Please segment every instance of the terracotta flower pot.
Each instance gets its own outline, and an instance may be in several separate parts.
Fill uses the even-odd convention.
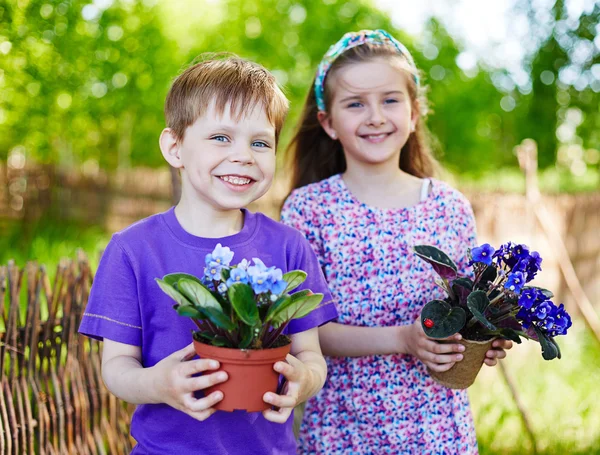
[[[428,369],[429,374],[440,384],[453,389],[465,389],[473,384],[484,362],[486,353],[491,347],[492,343],[496,338],[484,341],[474,341],[463,339],[458,342],[466,348],[463,353],[463,360],[456,363],[450,370],[443,372],[436,372]]]
[[[290,350],[291,344],[276,348],[257,350],[242,350],[212,346],[194,340],[195,350],[199,357],[213,359],[219,361],[221,365],[220,370],[227,372],[229,377],[227,381],[205,389],[206,395],[218,390],[223,391],[223,399],[215,405],[215,409],[225,411],[244,410],[248,412],[259,412],[267,409],[271,406],[263,401],[264,394],[269,391],[276,392],[278,387],[279,375],[272,367],[278,361],[284,361]]]

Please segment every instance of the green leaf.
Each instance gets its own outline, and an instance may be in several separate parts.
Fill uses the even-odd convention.
[[[195,276],[190,274],[182,273],[170,273],[172,274],[168,274],[163,277],[163,281],[170,285],[174,287],[176,287],[179,280],[184,278],[187,279],[195,281],[199,284],[202,284],[201,280]]]
[[[533,327],[538,337],[538,339],[542,349],[542,355],[545,360],[551,360],[560,356],[560,352],[556,343],[536,326]]]
[[[309,290],[304,290],[293,294],[292,296],[288,295],[283,295],[277,299],[273,305],[271,305],[264,319],[265,322],[269,322],[272,318],[274,314],[275,314],[285,305],[292,303],[292,299],[298,299],[301,297],[309,295],[312,292]]]
[[[218,327],[225,330],[230,331],[235,330],[236,326],[223,312],[221,309],[217,309],[212,307],[201,307],[200,312],[204,314],[206,318],[210,320],[214,324]]]
[[[464,327],[466,320],[466,313],[461,307],[453,307],[441,300],[432,300],[425,305],[421,313],[421,324],[426,335],[432,338],[441,339],[446,338],[458,332]],[[433,327],[427,327],[424,322],[429,318],[433,323]]]
[[[428,245],[418,245],[413,248],[416,255],[430,264],[441,278],[450,280],[456,278],[457,274],[457,267],[450,257],[445,253],[436,247]]]
[[[254,338],[254,327],[246,325],[242,325],[240,331],[242,336],[239,345],[239,349],[247,349],[251,344]]]
[[[155,280],[163,292],[169,296],[174,300],[180,305],[184,306],[188,306],[192,305],[192,302],[186,298],[183,294],[176,290],[174,287],[163,280],[156,278]]]
[[[241,321],[250,326],[254,326],[259,322],[259,315],[254,293],[252,289],[249,285],[242,283],[236,283],[229,287],[228,292],[229,299],[235,312]]]
[[[190,317],[196,319],[204,319],[204,316],[195,306],[191,305],[176,305],[176,309],[177,313],[181,316]]]
[[[277,327],[293,319],[303,318],[316,308],[321,302],[323,298],[323,294],[312,294],[296,293],[278,307],[278,309],[274,311],[270,318],[273,327]]]
[[[305,281],[308,275],[303,271],[299,270],[295,270],[287,273],[283,275],[282,279],[287,282],[287,286],[282,294],[288,293],[295,289]]]
[[[506,328],[504,328],[499,331],[502,337],[503,337],[512,341],[516,342],[517,344],[521,344],[522,341],[518,332],[512,329]]]
[[[497,275],[497,271],[495,267],[491,266],[487,266],[487,267],[482,274],[478,283],[477,284],[481,286],[485,286],[488,282],[492,282],[496,279]]]
[[[557,353],[557,358],[560,359],[561,359],[561,351],[559,346],[554,337],[549,337],[550,342],[553,344],[556,349]]]
[[[183,278],[178,281],[178,287],[182,293],[199,307],[204,308],[213,308],[222,311],[221,305],[219,303],[212,294],[210,290],[203,285],[198,283],[197,281],[186,278]]]
[[[485,292],[480,290],[472,293],[468,296],[467,301],[467,306],[475,318],[488,329],[494,331],[498,329],[490,322],[487,319],[484,315],[485,310],[489,306],[490,302]]]

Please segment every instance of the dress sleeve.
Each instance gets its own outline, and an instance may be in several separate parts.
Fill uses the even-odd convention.
[[[285,201],[281,213],[281,222],[296,229],[302,233],[309,243],[317,257],[321,268],[324,268],[324,255],[323,244],[321,238],[318,217],[317,203],[306,190],[301,189],[293,192],[290,195]]]
[[[307,279],[294,292],[305,290],[310,290],[314,293],[322,293],[324,296],[320,306],[314,310],[308,315],[302,318],[293,320],[289,323],[287,330],[288,334],[298,333],[324,324],[337,318],[338,314],[334,304],[327,284],[316,256],[308,241],[298,234],[297,241],[290,252],[289,265],[289,270],[301,270],[307,273]]]
[[[136,276],[131,261],[115,235],[111,240],[103,254],[93,282],[88,301],[79,329],[79,333],[102,341],[105,338],[130,345],[141,346],[142,342],[142,324],[140,314]]]

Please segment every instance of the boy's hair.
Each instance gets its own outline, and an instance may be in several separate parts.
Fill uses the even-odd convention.
[[[290,161],[292,168],[292,190],[346,171],[346,162],[341,143],[330,138],[322,128],[317,118],[318,110],[313,82],[307,97],[299,126],[288,148],[291,157]],[[406,71],[408,88],[413,110],[417,110],[423,117],[427,111],[427,103],[423,88],[417,86],[405,57],[391,46],[366,43],[359,46],[349,49],[336,59],[329,70],[325,80],[324,91],[325,105],[329,106],[333,97],[332,81],[340,68],[352,64],[369,62],[375,59],[385,58],[393,65]],[[437,172],[438,165],[429,148],[425,126],[419,117],[415,126],[415,131],[411,133],[401,152],[399,166],[403,171],[418,177],[431,177]]]
[[[178,141],[183,140],[186,129],[204,114],[213,101],[217,112],[221,116],[229,104],[233,118],[238,120],[243,116],[248,114],[259,104],[263,106],[270,122],[275,128],[277,142],[289,107],[289,102],[277,84],[275,77],[261,65],[230,54],[203,54],[200,62],[193,64],[176,77],[168,93],[165,104],[165,116],[167,125],[173,132]]]

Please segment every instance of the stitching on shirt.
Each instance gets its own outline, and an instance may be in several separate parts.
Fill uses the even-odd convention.
[[[142,327],[126,323],[109,318],[105,316],[91,313],[84,313],[84,316],[94,317],[97,318],[102,319],[128,327],[137,329],[142,330]]]

